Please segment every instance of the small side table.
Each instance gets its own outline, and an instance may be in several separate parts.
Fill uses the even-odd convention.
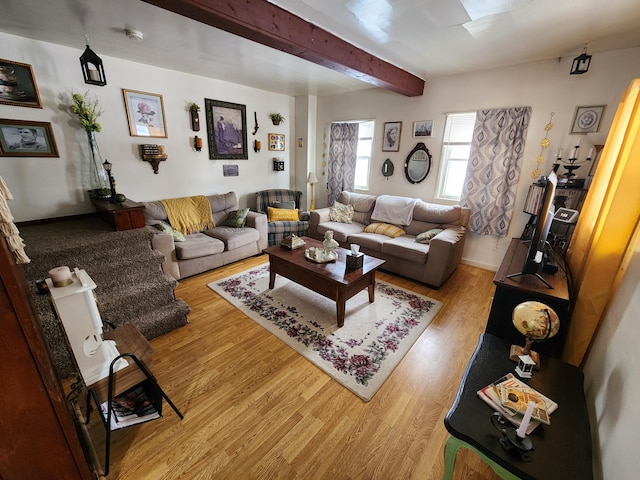
[[[145,208],[144,204],[132,201],[128,199],[121,203],[110,203],[109,200],[99,200],[93,199],[92,202],[101,218],[113,226],[115,230],[120,231],[144,227],[145,224],[143,212]]]
[[[502,434],[491,424],[492,409],[477,396],[477,391],[508,373],[513,372],[516,364],[509,359],[510,343],[486,333],[481,335],[477,348],[469,362],[453,404],[444,421],[446,427],[451,435],[445,446],[445,479],[450,479],[454,470],[456,451],[462,447],[473,451],[503,479],[522,479],[531,480],[556,478],[589,480],[593,478],[592,465],[592,445],[589,420],[583,388],[583,374],[578,368],[541,354],[541,366],[526,383],[558,403],[559,407],[551,416],[551,425],[539,425],[529,436],[533,443],[532,462],[523,462],[518,455],[504,450],[499,442]]]

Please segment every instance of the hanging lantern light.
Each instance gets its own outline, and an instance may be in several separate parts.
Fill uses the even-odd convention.
[[[102,61],[95,52],[92,51],[88,44],[88,37],[86,48],[80,58],[81,66],[85,83],[101,86],[107,85],[106,79]]]
[[[588,71],[590,63],[592,56],[587,54],[587,47],[585,46],[582,54],[577,57],[573,59],[572,67],[570,73],[571,75],[582,74],[586,73]]]

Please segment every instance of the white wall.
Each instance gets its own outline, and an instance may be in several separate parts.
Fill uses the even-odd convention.
[[[323,128],[328,132],[331,121],[363,119],[376,119],[376,129],[369,192],[414,196],[430,202],[434,196],[446,113],[472,111],[487,108],[531,106],[532,110],[514,215],[508,236],[503,239],[470,235],[466,243],[463,258],[464,262],[496,270],[512,237],[519,237],[529,217],[521,211],[540,149],[540,140],[545,136],[544,128],[553,112],[553,127],[549,134],[551,147],[545,151],[543,174],[550,172],[557,147],[563,147],[567,153],[577,137],[570,134],[570,128],[577,106],[607,105],[600,131],[586,136],[581,142],[581,150],[586,153],[589,145],[604,143],[621,95],[631,80],[640,74],[640,48],[593,54],[589,73],[582,75],[569,75],[572,58],[491,70],[470,74],[427,79],[423,97],[409,98],[376,89],[322,98],[319,104],[317,137],[322,138]],[[405,180],[403,167],[406,156],[418,141],[424,141],[433,156],[432,171],[424,182],[414,185]],[[402,121],[401,145],[398,153],[381,151],[381,136],[384,122]],[[316,171],[319,181],[316,191],[317,207],[326,206],[325,178],[321,177],[322,146],[318,141]],[[421,140],[412,138],[413,121],[434,120],[432,138]],[[394,175],[386,181],[380,171],[385,158],[391,158],[395,167]],[[581,177],[585,176],[582,168],[576,172]]]
[[[598,332],[584,368],[585,380],[585,391],[591,415],[591,425],[595,442],[594,455],[594,470],[595,478],[613,479],[626,479],[637,478],[640,467],[640,459],[637,454],[638,433],[640,429],[640,407],[638,401],[640,397],[640,355],[638,347],[640,340],[640,330],[638,326],[640,309],[640,238],[636,238],[634,254],[615,298],[606,315]]]
[[[22,221],[86,213],[93,210],[83,187],[83,168],[88,160],[86,135],[75,118],[68,113],[68,98],[72,92],[81,94],[87,91],[99,100],[104,113],[99,119],[103,129],[97,136],[101,155],[113,164],[113,174],[117,182],[117,190],[133,200],[142,201],[197,194],[237,192],[241,206],[255,206],[254,192],[268,188],[288,188],[293,179],[291,163],[294,117],[292,97],[207,78],[130,62],[101,55],[106,71],[107,85],[102,87],[84,84],[78,58],[84,49],[84,44],[74,49],[0,33],[0,58],[30,64],[33,69],[44,109],[0,105],[0,118],[51,122],[60,158],[34,158],[0,157],[0,173],[15,197],[9,204],[16,221]],[[204,110],[204,97],[246,105],[249,160],[209,160]],[[159,94],[163,96],[168,138],[130,137],[122,94],[122,88]],[[138,144],[155,143],[165,146],[168,160],[161,163],[157,176],[149,164],[140,159]],[[285,152],[277,152],[277,156],[285,158],[286,172],[273,172],[271,158],[275,155],[266,148],[268,132],[285,134],[287,143]],[[202,108],[200,113],[201,129],[197,134],[204,138],[204,148],[199,153],[192,148],[195,132],[191,131],[187,104],[197,102]],[[222,164],[238,164],[240,175],[236,177],[222,177]],[[286,122],[275,128],[267,116],[271,112],[281,112],[286,118]],[[257,137],[262,143],[261,153],[253,153],[253,141]],[[254,111],[258,114],[259,131],[253,137]]]

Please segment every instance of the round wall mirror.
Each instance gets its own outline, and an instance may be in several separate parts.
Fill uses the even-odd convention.
[[[427,176],[430,170],[432,157],[425,144],[420,142],[415,147],[408,155],[404,166],[405,168],[405,175],[408,181],[413,184],[423,181]]]

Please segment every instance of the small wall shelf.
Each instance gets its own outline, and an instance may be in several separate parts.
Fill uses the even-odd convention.
[[[146,161],[150,163],[153,169],[154,174],[158,174],[160,162],[165,161],[168,157],[164,150],[164,146],[154,145],[156,144],[140,144],[140,149],[142,160]]]

